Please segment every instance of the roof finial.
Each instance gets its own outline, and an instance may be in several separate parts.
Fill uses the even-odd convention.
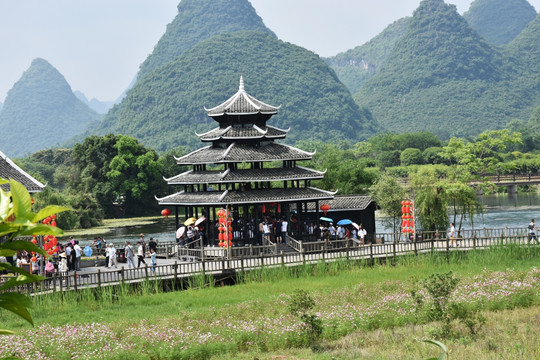
[[[244,91],[244,84],[243,77],[242,75],[240,76],[239,91]]]

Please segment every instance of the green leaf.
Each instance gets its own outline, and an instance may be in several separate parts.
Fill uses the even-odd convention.
[[[0,189],[0,221],[3,221],[9,217],[10,213],[10,207],[11,201],[10,197],[8,193],[2,189]],[[4,179],[0,179],[1,180],[0,184],[5,182],[2,180]]]
[[[16,273],[30,277],[34,277],[36,281],[38,281],[42,279],[42,277],[35,275],[31,274],[22,268],[17,267],[12,265],[8,263],[0,263],[0,267],[13,272]]]
[[[36,214],[30,220],[35,223],[44,219],[54,214],[57,214],[63,212],[73,210],[67,207],[56,205],[50,205],[42,209]]]
[[[32,305],[31,300],[26,296],[22,294],[16,293],[2,293],[0,296],[0,308],[13,312],[27,321],[33,326],[33,321],[31,315],[28,310]]]
[[[31,227],[24,229],[19,230],[14,237],[26,236],[37,235],[52,235],[59,236],[64,234],[63,230],[62,230],[58,228],[43,224],[36,224]]]
[[[20,183],[14,180],[10,180],[10,184],[11,196],[13,207],[13,211],[16,219],[29,219],[31,215],[31,199],[30,195],[25,187]]]
[[[47,253],[43,249],[32,243],[28,241],[24,241],[18,240],[17,241],[13,241],[0,244],[0,250],[5,250],[5,249],[14,251],[19,250],[25,250],[29,252],[34,252],[39,253],[47,257]]]
[[[429,339],[427,339],[423,341],[429,343],[430,343],[438,346],[443,352],[439,355],[438,359],[436,358],[432,358],[427,360],[444,360],[445,357],[448,351],[446,346],[442,343],[438,341]]]
[[[14,335],[15,333],[11,331],[2,329],[0,329],[0,335]],[[11,359],[9,358],[2,358],[2,360],[7,359]]]
[[[19,275],[19,276],[11,278],[7,281],[1,286],[0,287],[0,291],[2,291],[15,287],[30,283],[36,282],[45,278],[35,275],[29,275],[31,276],[23,275]]]

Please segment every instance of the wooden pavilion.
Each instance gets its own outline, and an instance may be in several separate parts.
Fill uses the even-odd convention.
[[[240,245],[260,243],[259,223],[263,220],[280,217],[300,223],[308,222],[308,207],[319,209],[319,205],[334,198],[335,193],[311,187],[312,180],[322,179],[325,173],[297,165],[299,161],[311,160],[314,154],[275,141],[286,138],[288,131],[267,125],[268,120],[277,113],[279,108],[258,100],[245,91],[243,79],[241,76],[238,91],[223,103],[210,109],[205,108],[207,115],[217,121],[219,126],[203,134],[197,136],[209,145],[176,159],[178,165],[189,166],[190,170],[165,180],[170,185],[180,186],[182,190],[173,194],[157,199],[160,205],[174,207],[177,229],[181,224],[179,220],[180,209],[186,217],[206,217],[206,232],[209,244],[216,244],[218,235],[216,212],[223,207],[232,211],[235,243]],[[300,227],[295,235],[301,239],[304,229]]]

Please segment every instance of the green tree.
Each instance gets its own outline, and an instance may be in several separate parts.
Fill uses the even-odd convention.
[[[137,215],[148,214],[153,211],[157,211],[158,207],[154,197],[157,191],[163,190],[165,184],[162,178],[162,173],[163,165],[160,161],[155,151],[147,149],[139,143],[136,139],[123,135],[119,135],[115,147],[117,150],[117,155],[112,158],[109,166],[109,170],[106,175],[111,184],[116,196],[116,201],[122,203],[125,208],[126,215]]]
[[[401,218],[401,201],[405,200],[406,192],[404,186],[400,184],[392,177],[387,174],[383,174],[375,184],[370,188],[372,196],[377,204],[388,217],[387,223],[393,228],[393,232],[396,233],[399,229]]]
[[[401,165],[404,166],[419,164],[423,163],[422,151],[420,149],[414,148],[407,148],[401,152],[400,157]]]
[[[424,230],[432,231],[446,229],[448,222],[448,208],[450,201],[447,190],[448,182],[439,178],[434,170],[430,168],[421,168],[416,174],[411,175],[411,190],[414,196],[415,212]]]

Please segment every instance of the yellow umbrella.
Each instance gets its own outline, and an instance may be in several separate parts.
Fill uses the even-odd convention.
[[[188,226],[194,224],[197,219],[198,218],[192,217],[190,218],[188,218],[184,223],[185,226]]]

